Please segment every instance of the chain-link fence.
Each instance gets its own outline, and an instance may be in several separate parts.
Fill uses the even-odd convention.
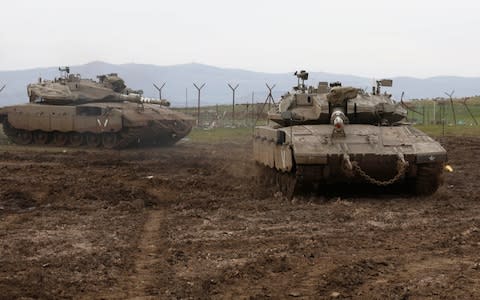
[[[263,103],[259,103],[255,104],[243,104],[235,105],[235,110],[233,110],[232,106],[220,105],[205,107],[201,107],[199,113],[196,108],[182,109],[178,109],[195,119],[198,123],[198,127],[208,128],[227,127],[252,127],[256,124],[266,123],[265,122],[267,118],[268,105],[264,105]]]
[[[421,100],[409,102],[405,102],[407,109],[407,120],[417,125],[460,126],[478,126],[480,123],[480,101],[471,102],[463,99],[457,99],[453,101],[445,100],[432,101],[434,100]],[[196,108],[180,109],[196,120],[199,118],[199,127],[207,128],[220,127],[251,127],[257,124],[261,124],[265,123],[267,118],[268,104],[259,103],[255,104],[240,104],[235,106],[235,113],[231,105],[221,105],[205,107],[201,107],[199,116]]]
[[[409,121],[419,125],[428,125],[465,126],[478,126],[480,121],[480,103],[469,103],[465,100],[457,100],[453,101],[445,100],[438,101],[427,100],[423,101],[418,101],[406,103],[408,110],[408,119]]]

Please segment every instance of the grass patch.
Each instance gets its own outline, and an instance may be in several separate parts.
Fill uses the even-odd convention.
[[[480,136],[480,126],[471,126],[465,125],[461,126],[459,125],[455,126],[451,125],[446,125],[444,132],[441,125],[415,125],[415,127],[431,136],[444,136],[442,135],[449,136]]]
[[[408,102],[409,107],[416,111],[408,110],[407,119],[418,124],[427,124],[432,125],[437,124],[441,124],[442,120],[445,120],[446,125],[452,125],[456,123],[458,125],[476,125],[474,118],[480,123],[480,105],[477,100],[468,100],[468,104],[464,106],[463,101],[457,100],[453,102],[453,110],[451,103],[447,101],[436,103],[430,100],[424,100],[420,101]]]
[[[214,128],[210,129],[194,128],[190,134],[186,137],[191,141],[196,142],[217,143],[229,141],[231,142],[240,141],[246,141],[252,137],[253,133],[253,129],[249,127],[242,127],[240,128]]]
[[[188,137],[191,142],[216,143],[227,142],[243,142],[249,140],[253,134],[252,128],[216,128],[207,130],[199,128],[194,128]],[[480,136],[480,126],[458,125],[457,126],[449,125],[445,125],[445,134],[443,134],[443,130],[441,125],[415,125],[415,127],[433,137],[446,136]]]

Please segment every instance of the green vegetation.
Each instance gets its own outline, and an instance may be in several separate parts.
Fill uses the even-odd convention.
[[[252,128],[216,128],[207,130],[198,128],[195,128],[187,138],[192,142],[215,143],[242,141],[246,141],[251,138],[253,133]],[[480,136],[480,126],[462,126],[445,126],[445,136]],[[441,125],[415,125],[415,127],[434,137],[438,137],[443,135],[443,129]]]
[[[415,125],[416,128],[423,131],[429,135],[434,136],[443,136],[441,135],[450,136],[473,136],[480,135],[480,126],[472,126],[462,125],[464,126],[457,125],[459,126],[446,125],[444,131],[442,125]]]
[[[476,125],[475,121],[472,117],[472,114],[480,125],[480,103],[475,97],[466,101],[466,106],[463,100],[454,100],[452,110],[452,103],[448,100],[434,101],[430,100],[414,101],[407,103],[409,108],[408,115],[409,120],[418,124],[442,124],[442,120],[445,120],[445,125],[454,125],[456,120],[456,125]]]
[[[199,142],[216,143],[228,141],[245,141],[251,138],[253,134],[253,129],[250,127],[242,127],[238,128],[214,128],[210,129],[194,128],[187,138],[193,142]]]
[[[408,112],[408,120],[414,123],[415,127],[433,136],[440,136],[445,135],[452,136],[469,136],[480,135],[480,127],[475,120],[480,124],[480,97],[474,97],[465,101],[465,99],[453,99],[453,110],[451,101],[444,99],[435,101],[431,100],[416,100],[407,103],[410,110]]]
[[[213,125],[216,127],[230,127],[234,124],[240,127],[252,127],[255,122],[259,120],[266,120],[266,113],[268,106],[261,103],[257,103],[255,104],[239,104],[235,105],[235,122],[233,119],[233,110],[231,105],[224,105],[202,106],[200,112],[200,124],[204,127],[209,127]],[[175,108],[175,110],[185,113],[196,120],[198,117],[197,109],[193,107],[189,107],[188,109],[183,108]]]

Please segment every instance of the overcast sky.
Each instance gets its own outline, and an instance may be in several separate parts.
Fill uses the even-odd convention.
[[[294,1],[272,0],[243,0],[239,1],[215,0],[124,1],[90,0],[73,1],[61,0],[7,0],[0,3],[0,70],[21,69],[44,66],[73,65],[99,60],[114,63],[141,63],[163,65],[181,64],[194,62],[218,66],[269,72],[290,72],[297,69],[353,74],[373,77],[401,75],[423,77],[443,75],[480,76],[480,1],[468,0],[396,0],[340,0],[330,1],[314,0]]]

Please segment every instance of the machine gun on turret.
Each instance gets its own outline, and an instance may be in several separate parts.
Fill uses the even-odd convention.
[[[66,78],[68,77],[70,72],[70,67],[68,66],[64,66],[66,67],[60,67],[57,69],[61,72],[60,73],[61,78]]]
[[[296,71],[294,74],[297,78],[298,80],[297,87],[294,87],[295,92],[296,91],[300,91],[305,92],[306,88],[305,84],[304,83],[305,80],[308,80],[309,73],[304,70],[299,71],[301,72]],[[301,80],[301,84],[300,82]]]

